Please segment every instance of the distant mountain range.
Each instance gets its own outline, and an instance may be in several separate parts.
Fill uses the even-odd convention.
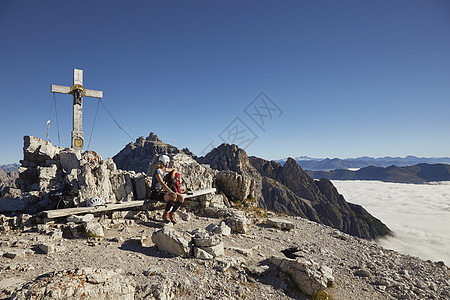
[[[6,164],[0,165],[0,167],[5,173],[14,172],[18,172],[18,168],[20,167],[20,164],[14,163],[16,164]]]
[[[364,157],[342,159],[336,158],[331,159],[329,158],[313,158],[305,156],[301,156],[294,158],[297,162],[304,170],[321,171],[327,171],[339,169],[357,169],[370,166],[381,167],[388,167],[393,165],[398,167],[407,166],[412,166],[423,163],[430,164],[450,164],[450,157],[430,158],[411,156],[403,157],[391,157],[387,156],[382,158],[376,158],[364,156]],[[281,159],[277,161],[283,165],[287,159]]]
[[[392,166],[386,168],[371,166],[362,168],[356,171],[352,171],[345,169],[339,169],[331,171],[305,171],[308,175],[315,179],[325,178],[331,180],[376,180],[388,182],[407,183],[424,183],[438,181],[450,181],[450,165],[446,164],[416,164],[418,165],[404,167]]]

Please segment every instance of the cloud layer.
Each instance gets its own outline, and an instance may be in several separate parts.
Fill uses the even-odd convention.
[[[378,240],[377,243],[385,247],[403,253],[434,261],[444,261],[446,265],[450,265],[450,182],[442,182],[427,184],[411,184],[389,183],[377,181],[336,181],[332,182],[348,202],[360,204],[373,215],[381,220],[394,232],[394,236]]]

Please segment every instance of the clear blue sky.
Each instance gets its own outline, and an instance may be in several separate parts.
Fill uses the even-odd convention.
[[[225,134],[234,128],[240,135],[236,143],[243,143],[248,154],[270,159],[304,155],[315,157],[398,156],[450,156],[450,1],[357,1],[58,1],[18,1],[0,0],[0,33],[1,141],[0,163],[18,162],[22,157],[23,135],[46,138],[46,121],[51,118],[50,138],[54,145],[69,147],[72,122],[72,99],[70,95],[56,94],[59,129],[62,143],[58,142],[55,109],[50,113],[52,103],[51,84],[71,86],[73,68],[84,69],[84,87],[104,91],[103,102],[120,125],[135,139],[155,131],[162,140],[181,148],[188,147],[198,155],[206,148],[237,137]],[[104,107],[100,105],[90,147],[104,158],[113,156],[132,140],[114,124]],[[87,145],[94,120],[98,100],[85,97],[83,130]],[[260,128],[245,112],[246,106],[250,112],[259,107],[264,123]],[[273,101],[265,109],[261,105],[260,92],[264,92]],[[261,118],[250,114],[261,126]]]

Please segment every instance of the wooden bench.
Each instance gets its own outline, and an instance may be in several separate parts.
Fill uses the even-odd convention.
[[[143,206],[145,202],[156,204],[159,201],[149,199],[147,200],[136,200],[128,201],[120,203],[109,203],[104,205],[93,207],[81,207],[61,209],[53,210],[49,210],[41,212],[41,216],[48,219],[63,217],[71,215],[83,214],[92,213],[97,213],[117,210],[121,210],[139,207]],[[182,194],[186,200],[187,199],[209,194],[217,192],[215,188],[207,189],[189,192]]]

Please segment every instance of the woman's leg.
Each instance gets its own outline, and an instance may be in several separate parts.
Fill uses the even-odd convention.
[[[182,195],[178,194],[177,193],[177,198],[175,204],[172,209],[172,212],[174,212],[182,205],[184,201],[184,197]]]
[[[173,200],[175,199],[174,195],[169,193],[165,193],[163,198],[165,202],[167,202],[164,213],[163,214],[163,220],[169,222],[171,221],[171,219],[169,215],[170,210],[174,204],[174,202]]]

